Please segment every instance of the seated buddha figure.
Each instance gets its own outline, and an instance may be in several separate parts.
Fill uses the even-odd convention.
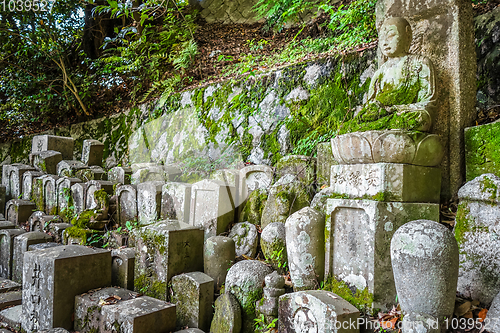
[[[383,55],[387,57],[387,61],[377,70],[372,79],[369,89],[367,101],[360,112],[350,121],[354,124],[348,125],[345,132],[372,130],[399,129],[421,131],[426,132],[430,130],[435,101],[435,78],[433,65],[427,57],[419,55],[408,54],[412,40],[412,30],[406,19],[397,17],[387,19],[382,26],[379,33],[379,46]]]

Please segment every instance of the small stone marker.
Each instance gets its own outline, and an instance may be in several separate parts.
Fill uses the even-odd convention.
[[[189,223],[189,218],[191,199],[191,189],[192,185],[190,184],[174,182],[167,182],[162,187],[161,210],[161,219],[171,219],[186,223]]]
[[[37,170],[49,174],[56,174],[57,170],[57,164],[63,160],[61,152],[50,150],[48,151],[44,151],[30,154],[29,156],[31,165]]]
[[[6,188],[6,200],[14,199],[18,198],[21,194],[22,188],[22,182],[24,173],[28,171],[36,171],[32,166],[16,163],[17,164],[4,165],[2,169],[2,183]]]
[[[138,217],[137,200],[137,185],[119,185],[116,187],[117,207],[117,213],[119,224],[123,227],[125,227],[127,221],[137,221]]]
[[[74,330],[81,332],[104,332],[104,325],[102,312],[103,307],[114,306],[114,305],[127,300],[139,297],[139,294],[130,290],[112,287],[103,288],[95,290],[91,290],[75,297],[75,301]]]
[[[246,200],[241,206],[239,220],[241,222],[247,221],[252,224],[257,225],[261,225],[262,213],[267,201],[268,195],[267,189],[259,189],[259,188],[251,192],[251,193]]]
[[[344,332],[360,332],[357,324],[360,313],[355,307],[337,295],[329,291],[317,290],[312,290],[308,291],[302,291],[286,294],[280,297],[279,302],[279,332],[288,332],[292,333],[313,332],[329,333]],[[352,323],[355,323],[355,329],[350,328]]]
[[[237,333],[241,332],[242,323],[242,319],[241,308],[239,304],[237,299],[230,293],[225,293],[216,299],[215,304],[215,311],[213,319],[211,324],[210,331],[212,333]]]
[[[97,140],[88,139],[83,141],[82,156],[82,162],[89,166],[102,166],[102,160],[104,148],[104,144]]]
[[[252,258],[255,257],[257,249],[258,243],[258,233],[255,225],[245,222],[241,223],[236,223],[231,230],[229,237],[233,239],[235,243],[236,247],[236,256],[246,255]]]
[[[23,282],[22,328],[27,331],[33,331],[58,327],[72,329],[73,325],[72,319],[74,308],[75,296],[92,289],[109,286],[111,282],[111,253],[105,250],[72,245],[55,247],[43,250],[26,252],[24,257]]]
[[[64,137],[49,135],[38,135],[33,137],[32,144],[32,153],[34,153],[51,150],[59,152],[62,154],[62,158],[66,160],[72,160],[73,156],[74,139],[70,137]]]
[[[234,169],[219,169],[212,174],[211,178],[215,180],[221,181],[228,186],[235,187],[234,194],[234,205],[238,211],[240,203],[240,195],[241,191],[240,187],[241,183],[240,178],[240,170]],[[237,223],[238,214],[235,214],[236,221]]]
[[[235,187],[227,186],[225,183],[215,180],[203,180],[194,184],[191,191],[190,220],[190,225],[202,226],[205,230],[205,239],[218,235],[226,231],[230,223],[234,222],[235,207],[234,202],[234,197]]]
[[[257,301],[256,305],[256,309],[258,313],[259,313],[271,318],[265,318],[270,322],[272,322],[272,318],[278,318],[279,297],[285,294],[285,281],[284,277],[280,275],[275,271],[274,272],[266,276],[265,280],[264,295],[262,300]]]
[[[316,163],[316,159],[309,156],[299,155],[288,155],[279,160],[276,166],[276,172],[278,177],[282,177],[288,174],[296,177],[298,181],[306,185],[310,185],[314,183],[315,179]]]
[[[18,331],[21,329],[22,311],[22,305],[16,305],[18,306],[11,307],[0,311],[0,320],[16,331]]]
[[[29,246],[34,244],[52,242],[52,237],[44,232],[34,231],[31,232],[27,232],[16,236],[13,240],[12,276],[12,280],[18,283],[22,283],[23,267],[23,263],[24,253],[28,251]]]
[[[130,184],[131,182],[132,169],[128,167],[115,167],[111,169],[110,169],[108,173],[108,181],[110,181],[114,184],[124,184],[122,185]]]
[[[124,248],[120,249],[114,249],[111,251],[112,259],[112,285],[127,289],[133,289],[134,287],[135,252],[135,248]]]
[[[38,171],[28,171],[23,174],[22,183],[22,199],[25,200],[32,200],[32,194],[35,178],[39,177],[43,175],[43,173]]]
[[[55,243],[56,242],[61,243],[63,240],[63,233],[65,229],[72,227],[72,224],[68,223],[50,223],[48,228],[50,233],[53,235]]]
[[[87,190],[88,184],[86,183],[77,183],[71,186],[71,194],[74,206],[74,212],[75,214],[79,214],[86,209],[86,204]]]
[[[109,195],[113,195],[113,184],[108,181],[95,180],[87,182],[86,203],[86,209],[100,209],[104,211],[106,204],[99,195],[94,195],[99,191],[103,190]]]
[[[183,273],[203,270],[203,230],[177,221],[161,221],[138,229],[134,229],[132,236],[132,240],[135,245],[136,250],[135,271],[135,291],[146,290],[145,294],[161,299],[166,300],[168,296],[168,283],[173,276]]]
[[[240,202],[240,207],[242,207],[252,192],[258,189],[267,190],[271,185],[273,178],[274,169],[266,165],[253,165],[242,168],[240,171],[240,196],[239,194]]]
[[[322,142],[317,145],[317,173],[316,178],[319,186],[330,184],[331,166],[339,164],[335,160],[333,156],[331,144],[330,142]]]
[[[267,225],[264,229],[261,234],[261,239],[260,243],[262,251],[267,261],[270,262],[274,269],[283,272],[285,268],[287,261],[286,234],[285,224],[279,222],[275,222]]]
[[[14,238],[19,235],[26,232],[21,229],[5,229],[0,231],[0,277],[10,279],[12,279],[13,262]]]
[[[136,170],[131,176],[131,184],[137,185],[144,182],[165,182],[169,180],[169,176],[162,166],[150,166],[152,167],[143,168]]]
[[[28,247],[28,251],[42,250],[45,249],[60,246],[62,246],[62,244],[53,242],[48,242],[46,243],[40,243],[31,245]]]
[[[160,181],[147,181],[149,182],[144,182],[137,185],[137,199],[138,215],[138,219],[141,225],[145,225],[157,222],[160,216],[161,205],[162,189],[164,182]]]
[[[455,229],[455,235],[460,251],[460,262],[457,292],[485,304],[490,304],[495,296],[500,292],[500,267],[491,263],[500,261],[500,239],[498,239],[498,221],[500,214],[500,178],[493,174],[484,174],[466,183],[459,191],[458,196],[460,201],[457,210]]]
[[[79,161],[73,160],[63,160],[57,164],[57,175],[60,177],[74,177],[78,171],[83,169],[87,169],[86,165]]]
[[[9,292],[21,290],[21,284],[20,284],[8,279],[0,278],[0,294]]]
[[[22,224],[27,222],[31,215],[36,209],[35,204],[31,202],[26,200],[17,199],[13,199],[6,203],[6,220],[11,222],[18,226]]]
[[[104,328],[101,332],[113,332],[118,326],[121,333],[150,332],[170,332],[176,329],[176,306],[161,300],[146,296],[136,298],[124,301],[112,306],[104,306],[102,309]]]
[[[236,254],[235,253],[235,243],[233,239],[225,236],[214,236],[207,239],[204,246],[204,272],[214,280],[214,288],[217,293],[225,282],[229,268],[234,264]]]
[[[226,277],[225,292],[227,293],[231,293],[235,296],[242,308],[242,333],[247,333],[254,332],[255,306],[255,302],[261,299],[263,294],[263,286],[266,276],[272,272],[271,268],[259,261],[255,260],[245,260],[237,263],[231,267]]]
[[[205,331],[209,330],[212,318],[212,304],[214,300],[214,280],[209,276],[201,272],[192,272],[174,276],[171,281],[172,287],[172,303],[176,303],[177,327],[183,327],[187,326],[190,327],[199,328]]]
[[[72,186],[77,183],[81,183],[81,180],[77,178],[71,178],[63,177],[56,180],[57,196],[57,200],[58,210],[59,214],[65,218],[69,219],[70,211],[67,210],[73,205],[71,189]]]
[[[43,185],[43,195],[45,206],[45,210],[46,214],[51,215],[57,215],[58,211],[57,210],[57,202],[58,196],[56,183],[59,177],[54,175],[46,175],[42,177],[41,176]]]
[[[292,280],[294,291],[313,289],[317,289],[324,276],[324,267],[325,254],[324,250],[325,238],[325,216],[321,213],[309,207],[305,207],[289,217],[285,223],[286,233],[287,255],[289,264],[291,280]]]
[[[427,220],[417,220],[405,224],[395,232],[391,242],[391,259],[398,299],[403,313],[412,313],[431,316],[439,321],[443,332],[447,329],[445,319],[450,323],[453,315],[458,275],[459,257],[458,246],[453,234],[444,226],[436,222]]]
[[[22,291],[18,290],[20,291],[13,291],[2,293],[0,295],[0,310],[2,310],[9,307],[20,305],[22,304]]]

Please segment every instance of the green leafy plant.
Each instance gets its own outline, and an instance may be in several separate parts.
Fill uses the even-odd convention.
[[[258,331],[262,333],[270,333],[277,332],[276,323],[277,325],[278,318],[274,318],[269,324],[268,322],[263,314],[259,314],[261,315],[254,319],[255,323],[255,327],[256,331]]]

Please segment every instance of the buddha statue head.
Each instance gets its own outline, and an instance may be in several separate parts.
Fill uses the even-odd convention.
[[[399,17],[394,17],[386,20],[381,27],[379,35],[379,43],[381,51],[388,58],[400,57],[408,55],[412,40],[412,30],[410,25],[406,19]]]

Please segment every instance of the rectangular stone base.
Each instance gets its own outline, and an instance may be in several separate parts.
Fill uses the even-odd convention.
[[[330,183],[335,193],[344,194],[352,198],[371,198],[387,201],[418,202],[426,202],[439,203],[441,184],[441,172],[439,168],[418,166],[414,165],[389,163],[375,163],[371,164],[333,165],[331,168],[331,178]]]
[[[395,231],[404,224],[413,220],[424,219],[439,221],[439,204],[388,202],[382,202],[370,200],[336,199],[327,199],[327,214],[325,234],[325,279],[329,276],[335,276],[362,290],[367,287],[374,297],[373,308],[388,309],[396,302],[396,293],[393,276],[390,255],[390,242]]]

